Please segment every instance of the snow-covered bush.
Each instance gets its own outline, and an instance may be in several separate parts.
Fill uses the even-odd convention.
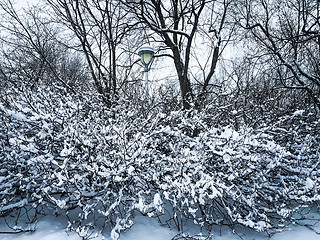
[[[295,112],[293,115],[281,118],[276,124],[253,129],[249,127],[220,126],[216,124],[214,116],[210,116],[207,112],[187,111],[174,111],[162,113],[151,110],[146,118],[139,111],[130,107],[126,101],[112,108],[107,108],[92,97],[66,97],[55,98],[49,93],[42,92],[29,100],[25,97],[13,98],[9,107],[1,103],[0,108],[1,113],[0,132],[1,138],[0,213],[3,217],[10,211],[23,207],[36,208],[40,206],[47,206],[59,210],[55,213],[66,214],[69,219],[69,228],[74,230],[84,237],[93,233],[95,227],[109,231],[113,239],[118,239],[121,231],[131,227],[137,212],[153,217],[178,228],[182,233],[185,222],[191,221],[201,226],[209,228],[215,224],[244,225],[260,231],[281,226],[292,219],[292,214],[302,206],[310,206],[319,200],[319,133],[320,122],[303,112]]]
[[[150,129],[144,129],[145,133],[139,131],[139,141],[136,142],[143,173],[139,175],[148,185],[144,191],[150,190],[150,185],[160,197],[164,208],[168,202],[171,206],[168,213],[161,207],[157,208],[170,217],[180,229],[187,218],[201,225],[209,225],[221,223],[231,224],[240,223],[258,230],[263,230],[277,226],[281,223],[277,219],[283,220],[290,219],[291,213],[301,204],[316,202],[319,198],[317,184],[319,180],[317,170],[313,171],[314,165],[319,158],[319,154],[302,167],[300,159],[301,155],[296,156],[275,142],[269,134],[251,129],[243,129],[237,132],[229,127],[213,128],[215,127],[206,128],[202,113],[188,112],[174,112],[158,121],[154,118],[153,123],[145,126],[157,126]],[[148,206],[160,202],[158,197],[148,196],[149,204],[144,205]],[[144,202],[144,198],[139,202]]]

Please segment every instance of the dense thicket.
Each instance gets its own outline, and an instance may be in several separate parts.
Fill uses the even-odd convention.
[[[221,115],[207,111],[199,112],[195,110],[183,111],[173,111],[168,113],[152,112],[145,119],[139,110],[135,110],[125,103],[110,109],[88,97],[79,99],[68,97],[57,99],[41,91],[39,95],[33,94],[33,103],[39,102],[31,108],[25,98],[11,99],[10,109],[1,104],[1,216],[4,217],[15,209],[48,207],[61,209],[63,213],[68,215],[70,223],[69,228],[77,231],[82,236],[89,236],[92,226],[103,226],[110,231],[113,238],[117,240],[120,231],[130,227],[134,216],[138,212],[151,216],[160,216],[161,220],[183,231],[184,222],[190,220],[199,225],[209,227],[216,224],[242,224],[260,231],[284,226],[302,206],[311,206],[319,200],[319,137],[320,123],[314,114],[301,110],[281,117],[269,125],[261,126],[255,129],[243,125],[236,130],[231,124],[225,125],[221,123]],[[55,99],[47,103],[56,111],[52,111],[42,104],[43,99]],[[234,112],[234,119],[238,115]]]

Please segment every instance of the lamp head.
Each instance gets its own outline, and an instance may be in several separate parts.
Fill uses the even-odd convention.
[[[147,68],[148,66],[151,62],[154,55],[154,49],[150,46],[144,46],[139,49],[138,53],[141,58],[141,60],[144,66]]]

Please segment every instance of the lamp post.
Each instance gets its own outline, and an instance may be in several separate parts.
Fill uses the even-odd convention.
[[[144,46],[139,49],[138,53],[141,58],[142,64],[144,65],[145,77],[145,83],[146,99],[148,99],[149,86],[148,85],[148,76],[149,66],[152,61],[152,59],[154,55],[154,49],[150,46]]]

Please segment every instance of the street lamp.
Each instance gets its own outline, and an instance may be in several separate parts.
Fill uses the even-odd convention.
[[[141,58],[142,63],[144,66],[145,75],[145,79],[146,83],[145,82],[146,99],[148,99],[148,91],[149,93],[148,84],[148,76],[149,66],[152,61],[152,59],[154,55],[154,49],[150,46],[144,46],[139,49],[138,53]]]

